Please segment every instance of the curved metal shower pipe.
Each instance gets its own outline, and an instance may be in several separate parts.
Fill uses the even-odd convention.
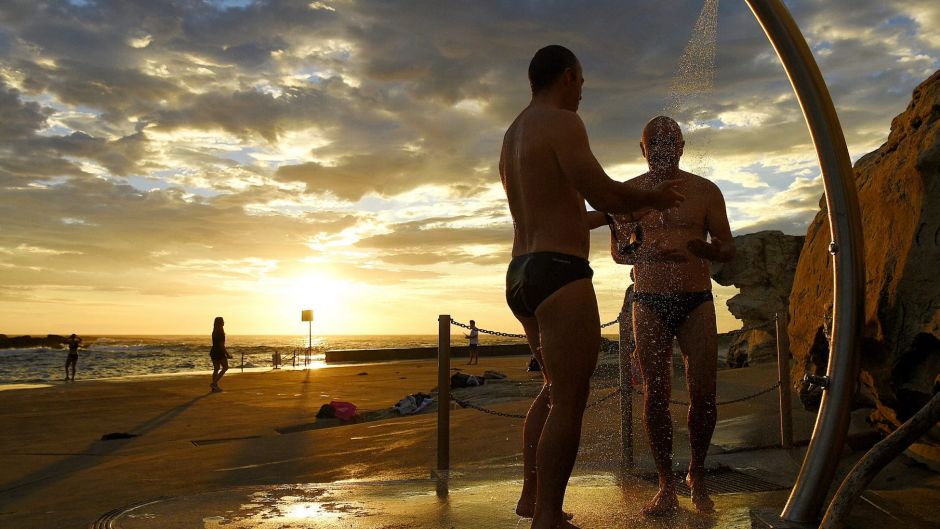
[[[823,177],[832,242],[834,291],[833,318],[827,373],[829,384],[823,396],[812,436],[800,472],[781,515],[784,520],[803,523],[816,522],[832,482],[848,429],[852,401],[855,394],[859,364],[859,340],[863,322],[865,268],[863,258],[863,243],[858,202],[853,170],[842,130],[828,90],[813,56],[795,21],[781,0],[745,0],[764,30],[783,64],[800,104],[815,146]]]

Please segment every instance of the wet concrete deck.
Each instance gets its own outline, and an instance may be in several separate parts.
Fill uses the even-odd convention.
[[[95,529],[408,529],[529,528],[530,520],[515,516],[514,509],[521,485],[517,468],[494,469],[451,471],[447,479],[424,479],[240,486],[187,495],[146,500],[109,511],[90,526]],[[696,513],[688,497],[680,494],[680,511],[674,516],[652,519],[641,514],[642,505],[657,492],[654,484],[641,475],[610,472],[577,472],[570,480],[564,508],[576,515],[572,522],[582,529],[807,529],[813,527],[784,523],[777,516],[790,491],[784,487],[755,488],[747,492],[720,492],[722,477],[766,478],[773,468],[729,470],[724,466],[745,454],[721,456],[723,471],[708,477],[716,512],[709,514]],[[900,490],[868,490],[853,509],[846,529],[925,529],[936,526],[937,512],[928,504],[940,480],[928,475],[917,488],[904,487]],[[791,467],[790,456],[779,449],[760,454],[769,467]],[[897,463],[885,477],[892,481],[911,470]]]
[[[117,529],[194,529],[319,529],[352,528],[359,529],[498,528],[529,528],[529,520],[516,516],[513,511],[521,483],[510,479],[483,479],[462,476],[450,478],[448,495],[438,496],[436,480],[421,480],[239,487],[189,496],[161,499],[117,510],[99,520],[99,526]],[[662,519],[645,518],[640,511],[643,501],[654,493],[653,485],[641,479],[630,477],[620,480],[609,474],[590,474],[573,477],[566,500],[566,508],[575,514],[574,523],[586,528],[633,527],[637,528],[748,529],[752,526],[748,508],[739,506],[745,500],[753,505],[775,502],[774,494],[762,501],[755,495],[717,495],[717,514],[704,515],[693,512],[687,499],[683,499],[684,508],[674,517]]]

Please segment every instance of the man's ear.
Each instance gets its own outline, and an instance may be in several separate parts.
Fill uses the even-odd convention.
[[[679,142],[678,149],[678,153],[680,157],[683,155],[684,151],[685,141],[683,140]]]
[[[641,152],[644,158],[644,159],[648,159],[648,155],[644,144],[642,141],[638,144],[640,145]]]
[[[575,72],[571,67],[567,67],[563,72],[563,76],[566,83],[573,83],[575,80]]]

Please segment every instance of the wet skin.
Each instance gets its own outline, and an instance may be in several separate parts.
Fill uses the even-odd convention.
[[[644,241],[635,254],[624,260],[623,264],[633,264],[636,277],[634,292],[661,293],[699,292],[711,289],[709,260],[728,261],[734,257],[735,249],[729,226],[723,197],[718,187],[705,178],[679,170],[678,165],[684,145],[679,127],[669,118],[660,117],[651,121],[644,131],[641,149],[649,164],[650,171],[631,180],[635,185],[652,186],[665,179],[677,179],[681,182],[678,188],[687,198],[679,207],[660,213],[650,211],[637,222],[643,227]],[[647,433],[658,472],[660,490],[643,511],[650,515],[666,515],[678,509],[672,463],[673,430],[670,410],[673,333],[664,323],[658,313],[640,300],[633,304],[633,321],[637,352],[643,374],[645,388],[644,419]],[[685,365],[690,402],[688,421],[691,450],[689,481],[693,503],[698,510],[708,513],[714,509],[704,481],[704,462],[717,417],[715,394],[717,363],[717,336],[714,303],[706,300],[691,311],[675,333]],[[631,219],[615,217],[618,224],[628,224]]]
[[[514,224],[513,257],[539,251],[552,251],[587,258],[589,250],[589,222],[584,200],[597,210],[626,214],[649,207],[663,209],[677,205],[684,198],[673,190],[673,182],[664,182],[649,190],[611,180],[603,171],[590,149],[584,124],[576,113],[581,96],[582,76],[580,65],[567,69],[550,87],[535,94],[529,106],[521,112],[505,134],[499,167]],[[543,367],[544,384],[527,415],[523,435],[524,483],[517,509],[520,515],[533,516],[532,528],[572,527],[562,509],[565,491],[579,446],[582,417],[589,391],[589,379],[596,363],[600,342],[599,318],[595,293],[590,279],[580,279],[563,286],[540,304],[533,317],[517,316],[524,329],[531,348]]]

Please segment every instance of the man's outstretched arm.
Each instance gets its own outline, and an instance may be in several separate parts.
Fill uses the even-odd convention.
[[[679,181],[665,181],[650,191],[631,184],[614,181],[604,171],[591,151],[585,127],[579,116],[573,112],[559,110],[556,119],[558,125],[553,132],[552,143],[557,159],[565,176],[594,209],[609,213],[629,214],[636,210],[651,208],[662,210],[677,206],[685,198],[676,189]]]

